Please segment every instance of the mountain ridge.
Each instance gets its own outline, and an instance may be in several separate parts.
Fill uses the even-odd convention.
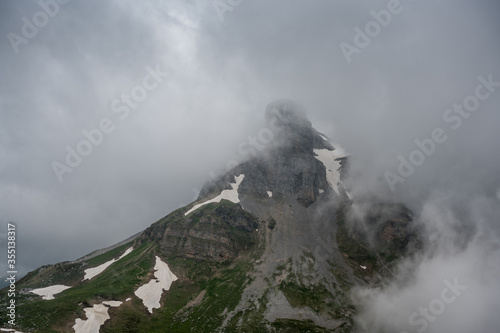
[[[416,239],[411,228],[412,214],[404,205],[388,203],[369,203],[373,213],[367,218],[377,231],[375,241],[363,233],[363,229],[351,231],[354,222],[351,206],[363,204],[351,195],[343,183],[348,171],[349,157],[339,146],[314,129],[303,108],[289,99],[270,103],[266,109],[266,119],[274,132],[272,141],[265,150],[238,165],[214,181],[205,183],[196,201],[170,213],[140,233],[101,251],[95,251],[75,261],[43,266],[19,281],[18,329],[37,332],[73,332],[88,324],[95,332],[162,332],[166,329],[175,332],[277,332],[309,331],[314,332],[354,332],[356,307],[348,293],[353,286],[379,285],[391,276],[390,267]],[[140,297],[136,290],[161,283],[157,267],[167,267],[175,277],[166,288],[151,288],[158,294]],[[32,290],[63,285],[68,288],[54,295],[55,300],[42,300]],[[101,318],[100,324],[90,322],[89,313],[99,311]],[[85,280],[90,269],[99,273]],[[159,299],[153,303],[145,298]]]

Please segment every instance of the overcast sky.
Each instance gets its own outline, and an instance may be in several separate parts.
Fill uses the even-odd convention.
[[[35,1],[1,1],[0,6],[0,215],[4,235],[7,221],[17,222],[20,271],[24,273],[46,263],[72,260],[98,248],[106,247],[142,230],[177,207],[189,203],[211,172],[220,173],[232,159],[243,159],[236,147],[265,126],[264,113],[265,104],[280,98],[291,98],[304,106],[313,125],[338,142],[354,157],[352,192],[369,192],[404,202],[417,211],[427,212],[422,220],[436,215],[435,197],[446,197],[446,205],[466,207],[461,203],[486,202],[491,216],[498,217],[500,194],[500,163],[499,126],[500,87],[494,83],[478,89],[483,100],[469,98],[475,112],[451,113],[446,111],[474,94],[483,80],[500,82],[499,1],[478,0],[402,1],[398,7],[392,1],[248,0],[223,2],[186,0],[152,1],[74,1],[44,9]],[[447,137],[404,181],[395,183],[393,192],[385,179],[386,171],[398,176],[399,154],[407,159],[417,147],[414,141],[432,138],[432,131],[437,128]],[[66,161],[68,149],[88,151],[83,132],[101,127],[108,130],[87,155],[70,167]],[[369,12],[389,9],[392,17],[381,16],[382,24],[369,24],[375,17]],[[496,229],[497,220],[487,219],[488,228]],[[364,40],[356,31],[370,29]],[[127,102],[123,94],[137,96]]]

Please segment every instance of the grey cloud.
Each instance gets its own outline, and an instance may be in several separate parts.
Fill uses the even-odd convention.
[[[497,1],[401,1],[404,8],[348,65],[338,44],[353,41],[355,28],[373,19],[369,11],[387,8],[388,1],[353,2],[349,1],[243,1],[220,20],[211,2],[183,1],[72,1],[66,4],[16,55],[6,37],[9,32],[21,33],[22,19],[41,9],[35,1],[5,1],[1,3],[0,90],[0,207],[3,222],[10,220],[19,223],[22,267],[25,272],[43,264],[74,259],[100,247],[104,247],[136,233],[180,205],[189,203],[210,173],[223,171],[228,161],[241,158],[237,150],[238,144],[264,127],[264,106],[275,99],[290,98],[304,105],[314,126],[341,144],[353,157],[351,188],[355,194],[375,193],[383,198],[401,200],[418,212],[435,203],[437,193],[454,193],[443,214],[457,220],[457,206],[470,199],[469,216],[463,219],[472,235],[461,244],[467,247],[454,257],[458,270],[439,269],[445,251],[438,247],[436,260],[424,260],[416,266],[423,281],[407,288],[371,291],[374,306],[393,296],[408,310],[418,303],[405,301],[424,289],[422,302],[432,300],[433,290],[440,288],[440,279],[461,273],[479,291],[465,296],[486,309],[470,317],[484,322],[484,332],[496,322],[486,307],[498,309],[498,304],[478,282],[500,276],[490,265],[497,259],[489,244],[498,238],[497,213],[493,199],[500,189],[498,132],[500,89],[454,131],[443,120],[443,112],[474,92],[478,76],[491,74],[500,82]],[[111,119],[117,128],[60,184],[51,167],[52,160],[64,161],[66,145],[73,147],[83,138],[81,130],[95,128],[104,117]],[[392,193],[384,180],[384,171],[397,171],[399,154],[407,157],[416,147],[413,140],[426,138],[437,126],[447,130],[449,138]],[[123,121],[111,110],[111,102],[142,82],[146,66],[159,66],[170,75]],[[472,276],[476,257],[484,259],[480,278]],[[481,229],[490,230],[490,240],[484,244],[477,239]],[[443,317],[436,328],[457,326]],[[427,280],[423,268],[435,277]],[[457,311],[463,311],[467,306],[457,304]]]

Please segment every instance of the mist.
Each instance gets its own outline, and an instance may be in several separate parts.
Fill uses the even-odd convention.
[[[469,202],[463,202],[462,212],[451,207],[458,202],[452,193],[434,193],[429,200],[425,203],[417,222],[426,226],[425,240],[427,244],[424,251],[403,260],[399,263],[393,282],[378,288],[358,288],[353,291],[353,299],[362,311],[357,317],[362,332],[472,332],[494,332],[500,323],[496,315],[499,307],[500,290],[497,282],[500,275],[500,244],[497,224],[500,217],[499,200],[482,196],[471,197]]]
[[[171,211],[192,202],[205,182],[226,169],[228,164],[244,159],[237,147],[265,127],[265,106],[274,100],[289,98],[304,106],[314,127],[340,144],[352,157],[351,178],[346,183],[354,196],[375,195],[381,199],[402,202],[413,210],[416,222],[426,230],[427,247],[421,256],[402,262],[392,284],[376,290],[357,290],[353,295],[362,310],[357,322],[368,331],[415,332],[422,327],[409,324],[409,316],[440,296],[446,278],[452,283],[455,278],[468,288],[422,331],[491,332],[498,326],[498,264],[500,169],[499,129],[500,83],[498,1],[400,1],[398,7],[394,1],[235,1],[223,8],[218,1],[75,1],[59,2],[45,22],[35,14],[44,10],[37,1],[5,1],[0,4],[0,76],[0,206],[2,224],[0,236],[5,237],[8,220],[17,224],[20,275],[48,263],[75,259],[98,248],[108,246],[142,230]],[[383,9],[393,14],[361,44],[355,28],[362,31]],[[455,105],[471,103],[480,84],[478,104],[467,106],[475,111],[454,111]],[[424,151],[414,141],[435,143]],[[94,133],[91,147],[81,143],[87,136]],[[413,170],[401,167],[400,156],[413,166]],[[70,150],[88,155],[68,158]],[[25,20],[39,24],[29,31]],[[346,52],[345,43],[358,51]]]

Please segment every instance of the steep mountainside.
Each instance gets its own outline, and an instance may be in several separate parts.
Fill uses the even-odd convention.
[[[75,261],[40,267],[18,282],[16,330],[29,332],[356,332],[352,317],[356,310],[349,297],[349,289],[357,285],[378,284],[391,277],[390,267],[410,246],[418,243],[412,224],[412,213],[401,204],[355,200],[342,183],[348,169],[348,157],[339,146],[315,130],[300,107],[289,101],[279,101],[269,105],[265,114],[273,137],[265,150],[204,186],[197,201],[173,212],[153,224],[143,232],[116,246],[89,255]],[[367,206],[368,215],[359,217],[351,213],[356,205]],[[1,312],[0,326],[8,328],[6,313]],[[368,234],[359,225],[371,225],[376,232]],[[1,311],[5,311],[7,298],[2,296]]]

